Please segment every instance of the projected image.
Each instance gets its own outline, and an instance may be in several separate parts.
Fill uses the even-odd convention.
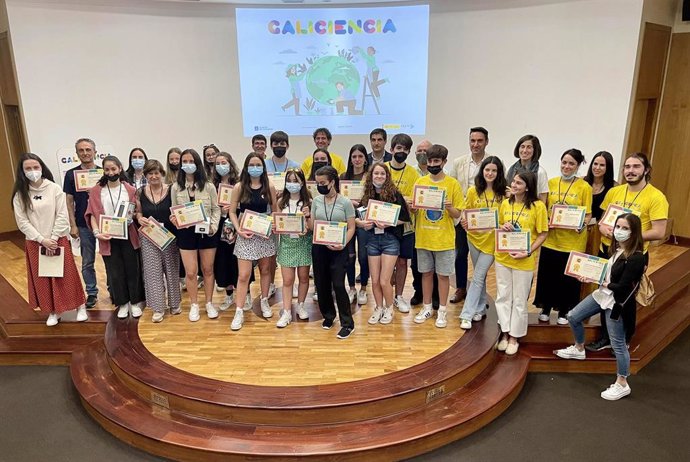
[[[317,126],[326,126],[342,134],[366,134],[375,126],[415,134],[425,132],[428,30],[428,6],[334,9],[237,9],[237,22],[244,136],[281,129],[291,134],[310,134]]]

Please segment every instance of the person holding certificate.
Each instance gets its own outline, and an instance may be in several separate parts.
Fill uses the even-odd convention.
[[[575,340],[575,344],[554,352],[559,358],[584,360],[586,356],[584,343],[585,339],[583,321],[603,310],[612,348],[616,357],[617,371],[616,381],[600,395],[605,400],[617,400],[630,394],[631,390],[627,382],[627,377],[630,373],[630,357],[626,340],[625,312],[636,311],[635,295],[646,267],[646,258],[643,252],[644,242],[641,221],[635,214],[629,213],[618,216],[613,229],[613,237],[610,249],[611,255],[604,280],[600,287],[574,307],[567,315]],[[593,283],[597,281],[582,278],[581,282]]]
[[[173,213],[170,220],[176,228],[177,243],[181,254],[186,276],[186,285],[190,300],[189,320],[194,323],[200,319],[198,296],[197,275],[200,262],[204,280],[204,288],[206,303],[206,313],[210,320],[218,317],[218,311],[212,302],[215,279],[213,268],[216,250],[218,243],[217,231],[220,218],[220,210],[218,206],[216,189],[208,179],[199,154],[193,149],[185,149],[181,156],[181,166],[177,180],[171,187],[171,198],[172,208],[181,207],[186,210],[185,205],[201,201],[201,207],[189,207],[189,214],[185,217],[184,212],[179,219]]]
[[[486,316],[488,296],[486,290],[486,278],[489,270],[494,261],[494,253],[495,229],[499,223],[482,225],[473,211],[482,210],[489,213],[494,212],[494,221],[505,194],[506,187],[503,164],[497,156],[489,156],[483,160],[479,167],[479,172],[474,178],[474,186],[469,187],[466,199],[467,210],[464,211],[460,222],[463,229],[467,230],[467,236],[469,251],[473,266],[473,275],[460,317],[462,329],[471,329],[472,321],[479,322]]]
[[[551,309],[555,307],[558,311],[557,325],[567,325],[566,313],[580,301],[581,283],[576,279],[565,275],[564,271],[571,251],[585,252],[587,244],[586,226],[591,217],[592,195],[592,187],[583,179],[577,177],[578,168],[586,160],[579,149],[568,149],[561,157],[561,176],[549,179],[549,191],[547,199],[547,207],[550,219],[550,227],[548,235],[541,249],[537,273],[537,281],[534,305],[542,309],[538,321],[549,322]]]
[[[291,168],[287,170],[285,187],[278,202],[278,208],[283,214],[298,215],[302,229],[286,234],[280,233],[277,261],[280,266],[283,283],[282,294],[283,306],[276,326],[280,328],[286,327],[292,320],[292,299],[296,272],[299,279],[296,314],[299,319],[306,321],[309,317],[304,305],[309,287],[309,269],[312,264],[312,234],[306,225],[306,219],[310,216],[311,198],[306,185],[306,180],[300,168]]]
[[[410,214],[405,200],[392,181],[389,169],[385,164],[375,163],[367,174],[365,182],[365,190],[361,205],[368,208],[366,219],[355,218],[356,225],[368,233],[367,244],[367,252],[372,279],[374,297],[376,304],[373,312],[368,321],[369,324],[390,324],[393,319],[394,294],[391,280],[400,251],[400,242],[403,237],[403,223],[410,223]],[[388,207],[386,211],[394,211],[394,224],[385,216],[377,216],[377,210],[373,208],[372,201],[382,201],[386,205],[394,204],[398,207]]]
[[[535,266],[534,252],[541,246],[547,237],[548,225],[546,206],[538,197],[537,176],[530,171],[520,170],[512,178],[510,198],[503,201],[499,210],[499,223],[501,231],[510,232],[520,232],[511,244],[508,239],[495,242],[495,269],[497,288],[497,295],[495,303],[502,334],[497,346],[498,350],[510,355],[516,354],[519,346],[518,339],[526,335],[528,324],[527,300],[530,292]],[[527,250],[513,250],[521,247]]]
[[[263,158],[260,154],[253,152],[246,157],[240,176],[240,182],[233,187],[229,216],[237,232],[234,253],[238,260],[238,279],[236,293],[236,300],[244,300],[249,292],[249,283],[253,268],[253,261],[258,260],[260,274],[261,296],[261,313],[266,318],[270,318],[273,314],[268,299],[269,293],[271,257],[276,254],[275,240],[244,229],[240,226],[240,213],[247,211],[264,214],[277,210],[276,197],[276,192],[268,177]],[[244,322],[244,315],[242,306],[237,306],[231,326],[231,330],[240,330]]]
[[[113,302],[118,308],[117,316],[121,319],[126,318],[130,314],[134,317],[141,317],[145,302],[140,253],[140,243],[139,236],[133,221],[128,217],[124,235],[116,235],[109,231],[99,229],[101,222],[107,223],[107,219],[117,215],[116,211],[126,204],[136,204],[136,189],[128,183],[120,160],[114,156],[106,156],[103,160],[104,177],[90,190],[88,207],[85,214],[85,218],[95,236],[99,241],[99,249],[104,261]]]
[[[308,225],[314,232],[315,244],[312,248],[312,260],[314,268],[314,281],[316,290],[319,295],[319,307],[324,319],[322,325],[323,329],[329,329],[333,326],[336,315],[332,291],[335,293],[341,328],[336,337],[343,339],[348,338],[355,328],[351,312],[351,306],[348,294],[345,288],[345,275],[348,257],[347,243],[352,239],[355,231],[355,211],[351,201],[339,194],[339,180],[337,171],[332,166],[325,166],[316,171],[315,177],[320,195],[313,200]],[[344,230],[345,235],[339,243],[321,244],[316,244],[317,239],[324,242],[329,238],[329,234],[324,230],[319,231],[314,228],[316,220],[328,222],[329,227],[340,230]]]
[[[349,285],[348,294],[352,302],[356,297],[358,305],[365,305],[367,302],[367,287],[369,276],[369,271],[366,247],[368,235],[368,232],[362,228],[357,227],[355,236],[348,245],[349,257],[347,272],[347,278]],[[340,176],[340,180],[351,181],[358,181],[363,182],[369,167],[365,145],[359,144],[354,144],[350,150],[346,172]],[[355,259],[358,260],[360,268],[360,289],[358,293],[355,285],[356,279]],[[361,199],[350,199],[356,210],[360,205]],[[355,238],[358,243],[355,245]]]
[[[70,228],[65,194],[59,186],[54,183],[52,174],[39,156],[28,152],[20,156],[17,167],[12,195],[12,205],[18,228],[25,236],[26,265],[29,301],[30,308],[38,308],[48,315],[46,326],[58,325],[60,315],[66,311],[77,310],[77,321],[86,321],[88,317],[85,304],[86,299],[72,253],[71,245],[68,239]],[[41,277],[41,261],[53,258],[62,263],[61,277]]]
[[[144,285],[147,305],[153,310],[152,322],[157,323],[163,320],[166,308],[170,309],[171,314],[181,314],[181,297],[179,272],[180,260],[180,255],[177,243],[173,240],[162,248],[161,243],[153,241],[140,229],[140,236],[143,272],[144,279],[148,281],[165,281],[165,285],[161,283],[150,283]],[[136,210],[136,217],[139,224],[143,227],[150,226],[155,221],[169,231],[174,229],[170,219],[170,210],[171,205],[170,186],[164,183],[165,171],[162,164],[157,160],[148,160],[144,166],[143,171],[147,184],[137,191]],[[166,301],[166,287],[167,289],[167,304]]]

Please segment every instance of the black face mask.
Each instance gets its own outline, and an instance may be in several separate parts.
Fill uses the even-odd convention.
[[[106,179],[110,182],[114,182],[120,179],[120,173],[111,175],[105,174]]]
[[[405,163],[406,160],[408,156],[408,154],[404,152],[396,152],[393,156],[397,163]]]
[[[176,172],[178,171],[180,167],[179,164],[171,164],[170,163],[169,168],[171,171]]]
[[[320,195],[327,195],[330,191],[331,188],[327,185],[317,185],[317,189]]]
[[[326,162],[321,161],[319,162],[313,162],[313,171],[315,172],[319,170],[319,169],[328,165],[328,163]]]
[[[272,147],[273,153],[276,157],[281,158],[285,156],[287,151],[287,148],[285,147]]]
[[[437,166],[428,166],[427,169],[430,174],[435,175],[439,174],[442,171],[443,167],[439,165]]]

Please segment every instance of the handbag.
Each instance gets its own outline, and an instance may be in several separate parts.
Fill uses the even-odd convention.
[[[653,302],[656,295],[654,286],[651,280],[645,272],[642,277],[639,284],[639,288],[636,294],[635,299],[638,304],[644,307],[650,306]]]

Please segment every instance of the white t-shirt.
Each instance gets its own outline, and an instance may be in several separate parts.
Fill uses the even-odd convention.
[[[122,184],[115,188],[109,188],[107,184],[101,189],[101,199],[104,209],[104,215],[109,216],[115,215],[116,208],[119,202],[128,200],[128,194],[125,188]]]

